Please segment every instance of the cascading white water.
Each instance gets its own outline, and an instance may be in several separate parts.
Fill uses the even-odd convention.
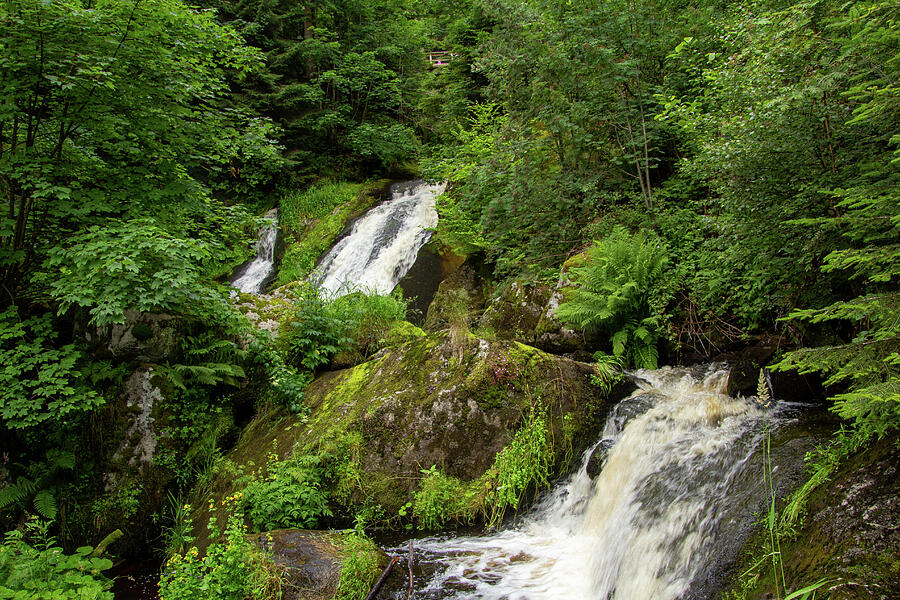
[[[239,276],[232,282],[232,286],[245,293],[257,294],[261,292],[262,285],[271,274],[274,267],[276,245],[278,233],[278,209],[273,209],[264,216],[267,222],[261,229],[257,243],[257,256],[243,267]]]
[[[725,395],[726,373],[713,369],[697,377],[686,369],[666,369],[639,372],[641,390],[619,404],[607,420],[601,443],[611,446],[604,467],[594,482],[587,476],[585,467],[592,451],[585,452],[582,467],[566,483],[547,495],[519,525],[491,536],[420,540],[416,543],[419,560],[438,567],[425,595],[430,598],[534,600],[549,599],[594,600],[673,600],[685,597],[691,583],[713,562],[723,523],[746,517],[742,499],[731,493],[730,484],[738,477],[761,440],[764,413],[750,401]]]
[[[434,198],[443,191],[444,185],[429,185],[423,182],[410,182],[392,186],[390,199],[369,211],[354,224],[350,233],[336,244],[321,261],[314,279],[327,296],[336,297],[356,290],[371,291],[381,294],[389,294],[412,266],[420,249],[431,238],[431,230],[438,224]]]

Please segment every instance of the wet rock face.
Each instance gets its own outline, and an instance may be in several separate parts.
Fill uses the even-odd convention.
[[[131,466],[141,463],[150,463],[153,459],[157,442],[157,436],[154,426],[153,410],[155,405],[159,405],[163,398],[162,392],[151,380],[153,376],[153,367],[148,366],[140,368],[126,381],[124,394],[126,406],[134,411],[119,453]]]
[[[841,580],[829,588],[831,599],[881,599],[900,598],[900,449],[895,434],[894,439],[885,439],[847,464],[833,479],[829,485],[814,495],[809,504],[804,527],[797,542],[786,554],[785,567],[794,573],[814,575],[816,571]]]
[[[271,553],[274,563],[285,568],[282,593],[283,600],[329,600],[334,597],[337,590],[344,550],[337,535],[329,532],[307,530],[283,529],[251,535],[251,540],[261,548]],[[387,565],[387,557],[382,553],[381,557],[382,567]]]

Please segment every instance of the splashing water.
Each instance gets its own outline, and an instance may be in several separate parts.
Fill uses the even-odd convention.
[[[693,581],[712,565],[724,522],[746,518],[746,498],[729,489],[762,439],[764,414],[749,400],[731,398],[724,393],[728,373],[712,368],[699,375],[684,369],[665,369],[638,372],[640,390],[620,403],[609,416],[600,442],[611,446],[603,470],[592,482],[584,470],[592,450],[585,453],[582,467],[566,483],[547,495],[517,527],[490,536],[419,540],[416,548],[422,561],[434,563],[438,568],[423,594],[430,598],[534,600],[561,598],[591,600],[673,600],[684,597]]]
[[[278,233],[278,209],[273,209],[264,216],[268,223],[261,228],[257,244],[257,256],[242,267],[240,275],[232,281],[232,286],[244,293],[258,294],[262,292],[263,285],[274,269],[275,249]]]
[[[444,185],[430,185],[419,181],[392,185],[391,199],[370,210],[354,224],[350,233],[336,244],[323,259],[317,269],[318,275],[314,278],[321,290],[331,297],[340,296],[356,290],[372,291],[381,294],[389,294],[415,262],[418,252],[429,240],[438,218],[434,199],[444,190]]]

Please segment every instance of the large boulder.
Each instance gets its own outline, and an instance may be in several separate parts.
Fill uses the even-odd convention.
[[[501,289],[496,298],[489,302],[480,321],[480,327],[494,332],[496,336],[502,339],[513,339],[530,344],[534,344],[537,327],[553,292],[552,288],[547,284],[517,281],[512,281]]]
[[[118,362],[140,361],[152,363],[175,362],[179,357],[182,321],[171,315],[158,313],[144,313],[134,310],[127,310],[124,323],[88,328],[85,332],[85,337],[97,356],[112,359]]]
[[[469,335],[462,340],[463,347],[447,332],[413,339],[398,347],[386,349],[367,362],[349,369],[321,374],[306,390],[306,401],[312,410],[307,417],[296,417],[278,409],[258,416],[245,430],[230,458],[239,470],[251,470],[264,464],[272,451],[282,459],[294,451],[339,457],[348,462],[331,470],[353,476],[332,482],[332,497],[344,498],[348,515],[352,506],[380,505],[387,516],[395,515],[413,499],[423,477],[433,466],[464,483],[479,479],[492,467],[497,455],[536,410],[546,415],[552,465],[550,478],[562,474],[595,436],[612,402],[588,382],[593,366],[549,354],[514,341],[489,341]],[[221,481],[216,487],[225,495],[233,489]],[[633,388],[616,391],[619,398]]]

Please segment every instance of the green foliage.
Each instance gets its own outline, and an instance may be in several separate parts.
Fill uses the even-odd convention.
[[[614,357],[627,356],[635,366],[656,369],[658,330],[666,299],[660,297],[660,280],[664,276],[668,261],[665,248],[659,240],[643,231],[635,235],[620,227],[593,245],[587,252],[584,266],[571,268],[574,288],[560,305],[557,314],[561,321],[588,332],[609,333]]]
[[[295,294],[295,301],[287,314],[279,331],[278,343],[285,353],[289,363],[301,366],[310,372],[319,366],[327,363],[332,355],[350,344],[352,340],[348,335],[352,322],[346,303],[328,302],[320,296],[318,290],[311,285],[303,285]]]
[[[243,100],[281,124],[290,162],[304,175],[341,172],[358,175],[392,166],[412,155],[416,146],[410,111],[418,94],[417,80],[424,71],[422,25],[417,18],[421,9],[415,4],[386,0],[362,4],[345,0],[312,3],[302,6],[257,3],[246,0],[212,0],[206,3],[216,8],[220,19],[235,26],[251,44],[265,51],[266,67],[254,76],[234,83]]]
[[[220,532],[215,521],[215,517],[211,517],[209,525],[212,539],[202,559],[197,548],[193,547],[184,552],[176,552],[168,559],[159,583],[159,600],[273,600],[280,597],[280,572],[260,548],[247,539],[247,532],[241,511],[236,511],[229,515],[224,532]]]
[[[622,373],[623,363],[623,359],[621,355],[617,356],[611,356],[602,352],[596,352],[593,357],[596,361],[595,368],[595,373],[590,376],[591,383],[601,389],[604,394],[608,395],[615,384],[624,379],[624,374]]]
[[[414,495],[412,515],[417,519],[420,528],[430,530],[440,529],[446,522],[453,518],[459,518],[467,508],[464,484],[457,478],[448,476],[438,469],[436,465],[432,465],[428,470],[422,470],[423,477],[420,482],[419,488]]]
[[[67,555],[48,532],[51,523],[37,519],[32,519],[25,523],[24,530],[8,531],[0,548],[0,598],[20,599],[33,598],[50,598],[62,600],[113,600],[112,583],[101,572],[112,567],[112,561],[98,556],[103,550],[87,546],[78,548],[74,554]]]
[[[264,472],[253,479],[242,492],[247,514],[257,529],[264,531],[281,528],[314,528],[321,517],[333,514],[328,507],[328,495],[322,488],[323,471],[320,456],[295,454],[280,462],[275,454],[271,455]]]
[[[489,523],[499,525],[507,508],[517,509],[522,498],[527,491],[537,489],[548,484],[552,455],[552,448],[546,410],[542,407],[532,410],[526,417],[521,427],[517,430],[509,444],[497,454],[489,473],[493,475],[492,488],[488,496],[491,510]]]
[[[280,266],[277,284],[283,284],[304,279],[312,273],[316,262],[332,245],[354,212],[367,208],[371,199],[362,184],[342,182],[333,183],[325,182],[317,184],[302,192],[294,190],[282,197],[280,205],[280,220],[287,244],[286,250]]]
[[[377,546],[361,530],[345,532],[341,537],[344,555],[341,562],[341,568],[335,600],[365,600],[381,573],[381,554]]]
[[[241,178],[237,162],[262,160],[273,170],[278,160],[270,141],[271,125],[222,103],[226,88],[223,72],[247,73],[259,59],[233,31],[215,24],[212,14],[189,9],[177,0],[87,3],[76,0],[55,0],[48,2],[12,2],[0,6],[0,16],[5,24],[0,35],[0,189],[7,207],[0,219],[0,281],[15,298],[36,270],[43,275],[33,282],[50,287],[49,293],[64,304],[91,307],[98,322],[118,321],[124,304],[179,304],[197,292],[190,265],[176,265],[166,259],[181,256],[197,259],[198,248],[205,247],[209,265],[233,257],[223,242],[239,232],[230,219],[240,214],[211,201],[203,182],[229,187],[216,177]],[[127,297],[122,293],[137,282],[141,293]],[[255,186],[262,171],[249,168]],[[157,223],[141,221],[151,215]],[[60,253],[66,247],[72,257]]]
[[[35,512],[45,519],[52,520],[56,518],[58,510],[57,503],[63,476],[75,469],[76,464],[75,457],[71,452],[58,450],[47,450],[44,461],[36,461],[30,464],[27,469],[28,475],[19,475],[13,483],[9,483],[0,489],[0,512],[8,512],[13,508],[27,508],[29,499]]]
[[[16,307],[12,305],[0,314],[0,406],[0,422],[5,429],[31,429],[49,422],[57,422],[91,410],[103,403],[103,399],[89,384],[86,369],[86,355],[74,344],[59,345],[56,341],[58,337],[49,314],[22,319]]]
[[[552,446],[546,410],[539,407],[529,412],[521,426],[515,433],[507,446],[498,452],[490,469],[479,479],[466,483],[446,474],[435,465],[422,472],[424,476],[414,496],[412,514],[423,529],[438,529],[451,520],[469,522],[479,514],[484,515],[489,525],[496,526],[502,522],[505,512],[510,507],[517,509],[526,492],[535,491],[548,484],[552,457]]]

